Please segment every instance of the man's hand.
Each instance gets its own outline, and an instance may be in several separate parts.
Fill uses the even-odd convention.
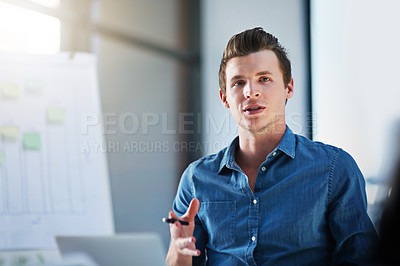
[[[178,222],[169,225],[170,227],[171,241],[169,250],[167,256],[166,261],[168,265],[192,265],[192,256],[200,256],[200,250],[196,249],[195,242],[196,240],[193,236],[194,228],[195,224],[194,219],[199,209],[200,204],[198,199],[193,199],[190,204],[188,209],[184,215],[180,218],[172,211],[169,212],[169,218],[173,218],[178,219],[189,222],[189,226],[183,226]]]

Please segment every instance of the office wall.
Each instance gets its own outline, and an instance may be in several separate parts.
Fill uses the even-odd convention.
[[[171,145],[178,140],[176,135],[164,130],[174,130],[177,124],[179,77],[179,62],[162,54],[140,47],[99,35],[93,39],[93,49],[99,56],[99,80],[105,124],[106,148],[108,160],[116,232],[156,231],[162,234],[167,245],[169,238],[169,227],[161,223],[161,217],[168,215],[176,189],[178,173],[178,154],[172,150]],[[97,2],[93,9],[95,20],[143,39],[158,43],[168,47],[179,47],[178,1],[137,0],[133,1],[126,0],[112,1],[105,0]]]
[[[316,113],[316,139],[343,148],[353,156],[367,181],[367,192],[370,215],[374,222],[379,220],[381,209],[381,201],[387,197],[389,180],[395,171],[398,158],[400,154],[399,146],[400,126],[400,110],[398,102],[400,95],[400,86],[396,80],[398,73],[400,57],[400,36],[394,33],[397,26],[400,22],[398,11],[400,7],[400,2],[388,0],[381,1],[363,0],[346,1],[342,0],[320,1],[312,0],[312,32],[315,37],[312,41],[313,51],[313,108]]]
[[[287,49],[292,63],[292,72],[294,79],[294,97],[287,103],[287,122],[294,132],[308,136],[307,127],[308,120],[307,71],[307,45],[305,7],[305,1],[291,0],[274,1],[270,0],[259,0],[247,1],[233,0],[229,1],[219,0],[204,0],[202,7],[202,52],[203,56],[202,67],[203,78],[202,103],[203,125],[203,138],[206,154],[214,152],[225,146],[237,133],[235,122],[231,118],[229,110],[223,107],[219,98],[218,71],[221,57],[227,43],[231,36],[244,30],[260,26],[270,33],[274,34]]]
[[[357,0],[351,1],[340,1],[313,1],[313,34],[319,38],[313,38],[313,61],[314,107],[318,112],[316,137],[320,139],[342,147],[349,151],[357,161],[366,178],[378,178],[382,175],[388,174],[387,170],[393,162],[391,158],[396,158],[394,149],[398,125],[400,118],[400,109],[397,104],[400,96],[400,87],[397,82],[393,82],[393,78],[397,76],[398,71],[400,36],[393,31],[400,22],[400,17],[396,14],[400,7],[400,2],[387,0],[378,2]]]

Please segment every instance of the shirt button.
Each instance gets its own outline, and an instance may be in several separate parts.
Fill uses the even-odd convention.
[[[256,237],[254,236],[252,236],[251,240],[254,242],[256,239]]]
[[[267,170],[265,169],[267,168],[263,166],[261,169],[263,171]]]
[[[255,198],[253,201],[254,206],[256,203],[257,205],[257,200]]]
[[[271,155],[275,156],[276,154],[276,152],[272,152],[274,153]]]

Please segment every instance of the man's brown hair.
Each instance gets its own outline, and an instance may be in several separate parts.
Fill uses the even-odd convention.
[[[235,57],[245,56],[257,52],[265,50],[271,50],[277,56],[283,76],[283,81],[286,86],[291,80],[291,64],[288,58],[285,48],[279,43],[277,38],[271,34],[266,32],[260,27],[255,27],[257,28],[246,30],[235,35],[230,39],[224,52],[221,60],[219,72],[219,85],[223,94],[226,95],[226,66],[229,60]]]

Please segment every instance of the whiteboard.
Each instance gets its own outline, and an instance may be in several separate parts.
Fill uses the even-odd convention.
[[[102,123],[96,68],[96,59],[92,54],[78,53],[72,56],[68,53],[52,55],[0,54],[0,250],[56,248],[54,235],[92,235],[114,233],[113,224],[106,154],[100,150],[92,151],[86,148],[94,143],[103,144]]]

